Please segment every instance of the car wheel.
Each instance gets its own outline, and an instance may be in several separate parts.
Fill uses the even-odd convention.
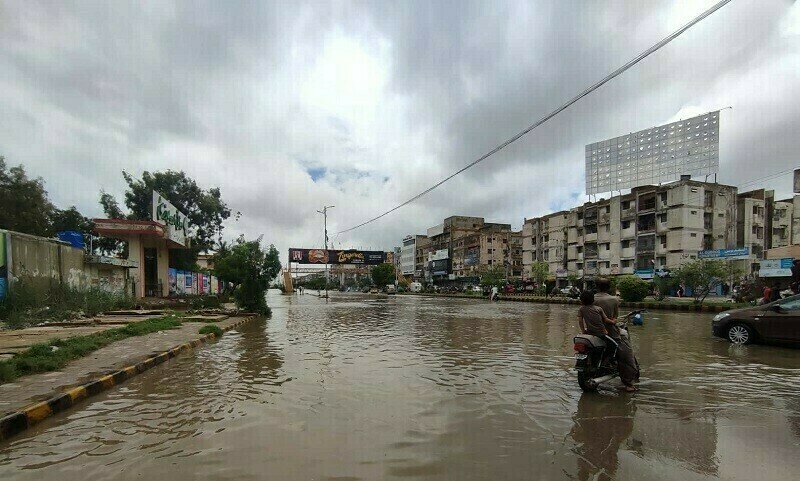
[[[735,344],[746,345],[752,342],[754,337],[752,329],[747,326],[743,324],[732,324],[728,329],[727,333],[727,337],[729,341]]]

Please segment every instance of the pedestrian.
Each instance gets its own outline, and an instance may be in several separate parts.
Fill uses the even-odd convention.
[[[681,298],[684,296],[685,292],[684,286],[682,282],[678,287],[677,291],[677,295],[680,299]]]
[[[770,286],[766,285],[763,289],[762,294],[761,304],[766,304],[770,302],[771,296],[771,292],[772,290]]]
[[[497,300],[498,296],[498,289],[496,285],[492,287],[491,292],[490,298],[490,302],[493,301]]]

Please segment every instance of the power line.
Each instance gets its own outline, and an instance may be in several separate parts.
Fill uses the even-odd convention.
[[[345,233],[367,225],[411,203],[429,193],[456,176],[490,157],[546,122],[584,97],[624,72],[664,46],[698,23],[730,2],[732,0],[722,0],[679,29],[646,50],[610,74],[586,89],[562,105],[533,124],[459,170],[408,200],[381,214],[367,221],[347,229],[338,232],[338,234]]]

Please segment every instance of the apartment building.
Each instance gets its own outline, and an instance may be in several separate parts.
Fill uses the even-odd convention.
[[[588,280],[601,276],[636,273],[643,277],[652,277],[655,270],[677,268],[687,260],[696,258],[700,250],[736,247],[736,223],[737,189],[731,186],[695,181],[686,176],[679,181],[661,186],[643,186],[635,188],[628,194],[588,203],[570,210],[534,219],[526,219],[523,228],[523,263],[525,276],[530,276],[530,266],[537,261],[547,261],[552,275],[562,279],[572,275]]]
[[[793,232],[795,222],[795,214],[794,199],[786,199],[788,200],[775,201],[772,207],[770,238],[769,248],[785,247],[796,243],[800,243],[800,236],[794,237]],[[796,196],[799,200],[800,196]]]
[[[424,273],[427,260],[427,255],[429,251],[430,241],[428,237],[420,235],[416,237],[415,245],[414,268],[413,276],[415,281],[420,281],[424,279]]]
[[[736,225],[738,239],[742,247],[748,247],[753,255],[757,258],[761,258],[765,249],[769,247],[767,240],[769,231],[768,220],[768,206],[772,206],[773,196],[773,191],[759,189],[737,195],[737,210],[739,214]]]
[[[522,232],[522,249],[523,277],[531,276],[531,265],[539,260],[547,263],[551,274],[566,277],[566,255],[568,235],[567,229],[569,212],[562,211],[539,218],[525,219]]]

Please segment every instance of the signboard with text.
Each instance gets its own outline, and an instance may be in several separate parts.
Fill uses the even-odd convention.
[[[153,190],[152,216],[152,220],[164,224],[166,233],[168,239],[182,246],[186,246],[186,238],[188,234],[188,221],[187,216],[176,208],[168,201],[157,192]]]
[[[698,258],[703,259],[728,259],[732,260],[737,259],[747,259],[750,255],[750,251],[749,247],[742,247],[744,248],[728,249],[702,250],[698,254]]]
[[[291,263],[306,264],[330,264],[353,265],[378,265],[386,262],[386,257],[383,251],[340,250],[309,249],[291,248],[289,252],[289,260]]]
[[[760,261],[758,273],[759,277],[788,277],[792,276],[791,270],[794,259],[792,258],[781,258],[783,259],[765,260]]]

